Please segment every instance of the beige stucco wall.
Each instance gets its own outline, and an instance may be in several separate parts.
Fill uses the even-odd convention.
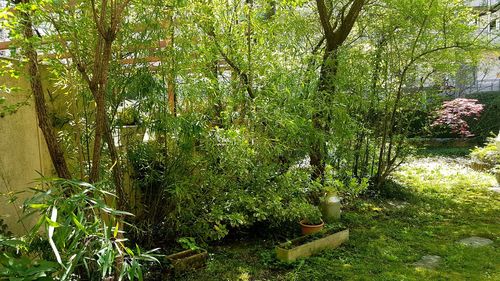
[[[33,100],[31,96],[28,105],[21,106],[16,113],[0,118],[0,194],[4,194],[0,198],[0,215],[8,225],[8,229],[15,234],[22,235],[29,228],[32,221],[19,222],[19,219],[22,215],[22,203],[26,198],[30,196],[29,187],[34,187],[33,180],[40,177],[39,173],[46,175],[53,175],[53,170],[50,158],[45,141],[42,134],[37,125],[37,119]],[[24,74],[18,79],[0,76],[0,85],[6,85],[10,87],[19,87],[21,90],[17,92],[8,94],[0,90],[0,96],[6,97],[7,104],[11,104],[24,101],[28,97],[30,97],[30,89],[29,82]],[[11,195],[18,198],[13,204],[8,202]]]
[[[23,235],[34,222],[36,217],[22,223],[18,221],[22,216],[22,203],[33,194],[28,188],[35,186],[34,180],[40,178],[40,174],[53,177],[55,173],[42,132],[38,127],[35,107],[27,74],[25,69],[18,79],[0,75],[0,84],[21,89],[15,93],[7,94],[0,89],[0,97],[5,97],[7,100],[6,104],[13,104],[24,101],[28,98],[29,104],[20,107],[16,113],[0,117],[0,216],[7,224],[11,232],[18,235]],[[46,93],[46,101],[49,109],[61,116],[66,116],[70,112],[74,112],[79,110],[74,104],[75,95],[67,94],[68,90],[57,87],[57,78],[51,76],[47,68],[41,65],[42,79]],[[125,177],[125,183],[131,201],[134,206],[139,195],[131,191],[131,181],[127,173]],[[75,166],[77,159],[72,158],[66,150],[66,159],[70,167]],[[9,194],[18,198],[13,204],[9,202]],[[77,175],[78,171],[74,170],[72,175]],[[0,57],[0,68],[2,60],[4,59]],[[139,212],[140,208],[133,210]],[[17,64],[14,60],[10,62]],[[76,152],[72,151],[74,157]],[[73,136],[78,139],[77,135]]]

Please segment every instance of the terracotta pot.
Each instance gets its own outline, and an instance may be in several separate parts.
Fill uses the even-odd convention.
[[[299,223],[301,227],[302,233],[303,235],[307,235],[311,234],[316,233],[322,230],[324,226],[324,224],[323,220],[321,220],[321,224],[315,225],[311,225],[306,223],[306,220],[301,220]]]

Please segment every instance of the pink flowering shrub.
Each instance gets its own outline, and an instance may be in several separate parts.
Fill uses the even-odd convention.
[[[468,124],[465,118],[473,118],[477,119],[481,114],[482,110],[483,112],[484,105],[479,103],[477,99],[458,98],[453,100],[444,102],[441,109],[437,112],[438,116],[436,120],[432,123],[431,127],[440,126],[446,126],[450,128],[453,133],[456,133],[464,137],[469,137],[473,136],[469,129],[470,129]]]

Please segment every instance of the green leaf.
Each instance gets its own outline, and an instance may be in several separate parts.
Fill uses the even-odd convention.
[[[80,222],[74,213],[70,214],[72,215],[72,220],[77,227],[86,234],[88,234],[85,228]]]
[[[49,225],[48,231],[49,243],[58,262],[58,263],[62,265],[62,262],[61,257],[53,239],[54,230],[56,226],[52,225],[52,223],[56,224],[58,225],[56,221],[57,219],[57,214],[58,212],[56,206],[52,207],[51,218],[46,217],[46,219],[50,226]]]
[[[113,237],[116,238],[119,231],[119,222],[117,222],[114,230]]]
[[[45,221],[50,225],[48,226],[55,228],[60,227],[60,224],[55,221],[54,221],[47,217],[45,217]]]
[[[46,204],[42,204],[32,203],[34,204],[29,204],[29,207],[35,209],[41,209],[49,207],[50,206]]]

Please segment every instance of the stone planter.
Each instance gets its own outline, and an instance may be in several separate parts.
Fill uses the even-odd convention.
[[[491,165],[480,161],[476,160],[473,159],[469,164],[469,167],[474,170],[477,171],[483,171],[487,170],[491,168]]]
[[[342,231],[336,232],[326,232],[324,235],[312,240],[311,239],[312,236],[303,236],[288,242],[283,243],[277,246],[276,249],[277,258],[281,261],[286,262],[292,262],[299,258],[307,257],[318,253],[324,250],[329,249],[334,249],[336,248],[349,239],[349,230],[347,229]]]
[[[184,273],[193,270],[205,267],[208,257],[207,251],[203,249],[197,250],[188,250],[173,254],[166,257],[166,259],[170,264],[170,272],[167,273],[173,273],[175,277]]]

